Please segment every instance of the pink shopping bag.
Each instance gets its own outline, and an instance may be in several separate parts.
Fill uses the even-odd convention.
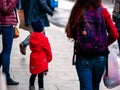
[[[120,65],[120,60],[115,52],[111,51],[109,54],[107,63],[108,65],[108,67],[107,67],[103,76],[104,85],[108,88],[110,89],[115,87],[119,85],[120,85],[120,70],[119,63]]]

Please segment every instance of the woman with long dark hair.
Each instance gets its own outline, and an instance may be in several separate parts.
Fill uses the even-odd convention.
[[[79,46],[83,44],[80,44],[82,42],[86,42],[83,40],[83,41],[81,40],[82,38],[87,36],[89,34],[93,35],[87,31],[80,31],[82,26],[82,25],[86,24],[87,20],[86,21],[86,17],[92,16],[88,13],[86,15],[86,12],[93,12],[95,11],[101,13],[99,14],[94,14],[97,16],[93,17],[96,21],[98,21],[94,18],[97,17],[99,20],[98,16],[99,17],[100,15],[103,20],[101,21],[104,21],[105,31],[107,31],[103,33],[106,33],[101,37],[100,38],[106,42],[107,42],[105,47],[104,45],[104,50],[102,46],[93,48],[93,51],[90,47],[91,51],[84,51],[86,50],[85,48],[87,47],[82,47],[82,46],[78,48],[77,46],[75,49],[76,56],[76,60],[75,64],[78,76],[80,83],[80,90],[99,90],[99,87],[101,80],[103,74],[106,66],[106,61],[109,53],[108,46],[114,42],[118,37],[119,35],[117,29],[113,23],[113,22],[109,13],[106,8],[105,9],[101,3],[101,0],[76,0],[76,1],[75,5],[74,5],[72,10],[67,24],[66,27],[65,31],[68,38],[73,40],[79,42],[79,44]],[[91,47],[93,47],[90,42],[88,46],[91,45]],[[98,49],[98,52],[94,53],[95,49],[97,51]],[[95,31],[97,32],[97,29],[100,30],[98,27]],[[101,33],[103,31],[100,31],[97,33]],[[104,39],[102,39],[102,37],[107,37]],[[98,26],[101,28],[103,28],[102,26]],[[99,41],[99,42],[102,45],[102,42]],[[79,22],[84,21],[81,23]],[[99,37],[97,38],[98,40],[99,38]],[[90,39],[88,37],[89,41]],[[93,40],[91,40],[91,41],[95,41]],[[87,44],[85,43],[84,43],[85,45]],[[85,16],[88,15],[90,16]],[[88,26],[91,27],[93,26]],[[77,33],[79,32],[80,34]],[[86,40],[87,42],[87,39],[85,39]],[[79,35],[79,39],[78,37]],[[94,36],[90,36],[92,37]],[[82,41],[80,42],[78,41]],[[105,35],[107,36],[104,36]],[[100,48],[102,49],[99,49]]]

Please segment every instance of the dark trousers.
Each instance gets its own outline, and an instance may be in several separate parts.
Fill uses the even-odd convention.
[[[120,37],[119,35],[118,42],[119,52],[120,54]],[[119,34],[120,36],[120,30],[118,30]]]
[[[44,72],[42,73],[36,74],[32,74],[30,77],[29,81],[30,83],[29,82],[30,86],[34,86],[36,76],[38,75],[38,82],[39,88],[44,88],[44,81],[43,80],[44,76]]]

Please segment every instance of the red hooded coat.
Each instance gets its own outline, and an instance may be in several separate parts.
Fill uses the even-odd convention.
[[[32,74],[36,74],[46,71],[44,70],[48,70],[48,61],[49,63],[52,59],[52,54],[50,44],[48,38],[43,34],[39,32],[33,32],[30,37],[30,47],[31,51],[30,58],[30,71]]]

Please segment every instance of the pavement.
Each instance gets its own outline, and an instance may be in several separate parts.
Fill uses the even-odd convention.
[[[48,15],[49,19],[51,22],[51,23],[55,24],[55,25],[60,27],[65,28],[67,22],[71,11],[73,6],[75,2],[67,0],[59,0],[58,8],[55,8],[54,14],[53,17],[52,17]],[[111,14],[112,14],[113,6],[112,0],[103,0],[103,4],[105,8],[106,7],[110,13]]]
[[[50,27],[45,28],[46,35],[49,39],[51,46],[53,54],[53,58],[52,62],[50,62],[49,66],[49,70],[48,75],[44,77],[45,90],[80,90],[79,87],[79,83],[76,71],[75,66],[72,65],[73,44],[73,42],[69,40],[68,39],[65,34],[64,29],[65,25],[64,27],[62,26],[54,25],[51,21]],[[11,63],[10,70],[11,76],[14,80],[19,81],[20,84],[16,86],[7,86],[7,90],[30,90],[28,89],[29,85],[29,79],[30,75],[29,68],[29,64],[30,50],[28,46],[27,49],[27,53],[25,56],[20,54],[19,47],[19,43],[29,34],[27,31],[20,29],[19,28],[20,33],[20,37],[16,39],[14,39],[13,47],[11,57]],[[109,90],[104,86],[103,81],[101,83],[100,90]],[[116,43],[112,46],[117,53],[118,51],[118,47]],[[67,6],[68,4],[66,0],[58,0],[62,2],[59,3],[66,3]],[[38,86],[37,81],[38,80],[37,78],[35,84],[36,90],[38,90]],[[117,87],[110,90],[120,90],[120,86]],[[1,42],[2,36],[0,36],[0,44]],[[58,17],[61,13],[59,13],[59,11],[56,12],[58,12]],[[52,18],[56,18],[57,16],[57,15]],[[58,9],[62,11],[63,9]],[[63,15],[61,15],[64,17],[67,17]],[[66,10],[66,9],[64,10],[68,11],[70,10]],[[3,47],[0,45],[1,48],[0,49]],[[72,2],[71,6],[73,4]],[[66,13],[64,12],[63,12],[64,14]],[[63,20],[60,18],[59,18],[59,19]],[[68,13],[67,15],[69,15]]]

